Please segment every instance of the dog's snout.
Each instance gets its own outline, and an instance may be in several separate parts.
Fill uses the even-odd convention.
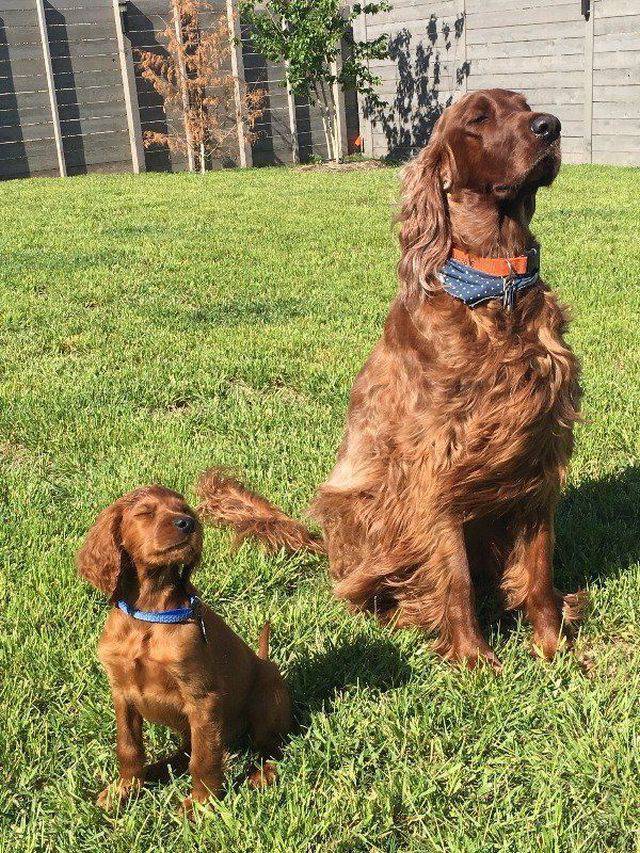
[[[560,136],[561,126],[560,120],[556,116],[549,114],[540,114],[535,117],[531,123],[531,130],[536,136],[549,142],[556,140]]]
[[[174,526],[183,533],[188,534],[192,532],[195,526],[195,521],[192,517],[188,516],[179,516],[175,518],[174,517],[173,522]]]

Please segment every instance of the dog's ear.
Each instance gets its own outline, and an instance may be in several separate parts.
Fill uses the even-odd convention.
[[[120,499],[102,511],[89,531],[85,541],[76,556],[76,563],[79,573],[110,599],[114,594],[123,565],[124,557],[120,534],[123,504]]]
[[[452,186],[455,176],[455,161],[450,148],[443,139],[441,119],[436,125],[428,145],[406,168],[403,175],[402,202],[398,218],[401,225],[400,234],[401,258],[398,265],[398,273],[404,298],[417,295],[421,287],[429,291],[437,290],[439,286],[433,276],[435,272],[448,259],[451,249],[451,232],[446,193]]]

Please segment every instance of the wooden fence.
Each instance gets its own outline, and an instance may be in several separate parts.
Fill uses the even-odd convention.
[[[416,0],[394,0],[391,12],[365,17],[358,35],[371,38],[383,32],[390,34],[390,59],[372,64],[372,69],[382,77],[380,92],[388,106],[370,113],[362,109],[361,123],[366,152],[379,157],[388,153],[404,157],[426,142],[436,118],[457,92],[498,86],[522,91],[534,109],[556,113],[563,123],[563,158],[575,162],[640,164],[640,0],[446,0],[439,2]]]
[[[533,108],[556,113],[562,121],[564,157],[568,161],[640,164],[640,0],[394,0],[391,12],[361,18],[355,37],[370,38],[389,33],[390,58],[370,64],[382,79],[380,92],[387,105],[372,111],[348,92],[341,111],[344,149],[361,133],[367,155],[405,157],[427,141],[435,119],[458,91],[498,86],[524,91]],[[142,149],[143,130],[167,131],[177,118],[167,114],[158,95],[136,70],[136,49],[161,50],[170,0],[0,0],[0,178],[105,171],[185,169],[184,158],[160,149]],[[267,93],[265,113],[258,127],[261,137],[251,146],[241,145],[228,156],[239,165],[281,163],[327,155],[318,110],[286,90],[284,66],[267,61],[254,50],[247,27],[236,29],[242,40],[233,57],[234,71],[251,86],[261,86]],[[227,13],[236,0],[213,0],[221,15]]]
[[[146,129],[165,132],[176,124],[177,117],[166,113],[161,98],[141,76],[136,66],[136,50],[147,49],[162,52],[169,5],[167,0],[0,0],[0,178],[34,175],[60,175],[99,171],[181,170],[187,167],[184,157],[160,148],[144,150],[141,136]],[[247,28],[237,29],[241,42],[233,56],[233,70],[251,86],[258,86],[266,91],[266,108],[257,129],[261,132],[256,144],[229,151],[229,159],[242,165],[292,162],[294,153],[303,160],[313,155],[327,156],[319,112],[304,99],[290,96],[284,84],[284,68],[255,53]],[[233,13],[232,0],[213,0],[216,13]],[[357,135],[357,105],[352,105],[349,123],[352,136]]]

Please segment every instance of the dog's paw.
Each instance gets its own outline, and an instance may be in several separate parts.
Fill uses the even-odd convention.
[[[248,775],[248,782],[249,786],[256,789],[260,789],[276,783],[278,776],[276,765],[271,762],[266,762],[259,766],[255,767],[251,769]]]
[[[193,820],[195,815],[195,805],[194,801],[191,797],[187,797],[183,799],[178,812],[189,820]]]
[[[459,665],[471,670],[483,665],[488,665],[498,674],[502,672],[503,667],[501,662],[494,652],[484,641],[482,644],[474,645],[459,645],[453,646],[443,655],[444,659],[451,663]]]
[[[106,811],[117,808],[140,791],[140,783],[136,781],[129,783],[125,783],[118,781],[107,786],[98,796],[96,800],[96,805]]]

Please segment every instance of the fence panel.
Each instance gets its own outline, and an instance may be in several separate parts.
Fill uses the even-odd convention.
[[[0,178],[22,177],[39,173],[56,175],[60,173],[45,63],[35,0],[0,0]]]
[[[416,3],[411,0],[396,0],[390,12],[367,16],[358,26],[357,38],[373,39],[384,33],[389,34],[389,59],[370,62],[371,71],[382,79],[378,91],[385,104],[382,108],[369,108],[366,104],[362,106],[361,124],[367,153],[376,156],[389,155],[394,158],[404,158],[426,143],[437,118],[456,92],[466,84],[465,41],[464,13],[458,0],[428,4]]]
[[[369,38],[389,33],[390,58],[370,65],[382,79],[378,92],[389,104],[388,114],[370,113],[361,105],[366,152],[378,156],[413,151],[427,140],[433,121],[457,91],[499,87],[522,91],[534,109],[558,114],[563,126],[563,154],[565,161],[640,164],[640,0],[591,0],[590,13],[584,18],[579,0],[460,0],[430,4],[406,0],[396,0],[392,12],[366,17],[359,36]]]
[[[640,1],[632,0],[623,4],[610,0],[593,0],[593,98],[592,161],[600,163],[640,164]],[[637,14],[629,14],[635,4]],[[613,89],[616,97],[611,97]]]

